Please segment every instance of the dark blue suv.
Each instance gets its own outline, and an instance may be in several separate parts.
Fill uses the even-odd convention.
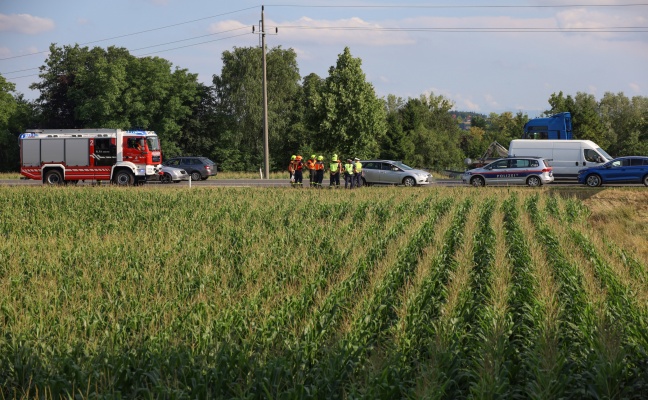
[[[579,183],[592,187],[597,187],[603,184],[616,183],[642,183],[648,187],[648,157],[636,156],[629,156],[627,157],[620,157],[612,160],[602,165],[585,169],[579,171],[578,178]]]

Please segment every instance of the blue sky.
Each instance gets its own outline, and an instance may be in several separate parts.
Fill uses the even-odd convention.
[[[589,93],[600,99],[605,92],[623,92],[627,96],[648,96],[648,2],[639,0],[521,0],[377,1],[312,1],[265,2],[266,30],[278,27],[279,34],[267,36],[267,45],[295,49],[301,76],[314,73],[324,78],[346,45],[354,56],[362,59],[364,73],[380,97],[390,94],[405,98],[432,93],[452,99],[457,110],[485,113],[521,110],[533,117],[548,108],[549,95],[562,91],[566,94]],[[151,55],[168,59],[175,66],[199,74],[199,80],[210,85],[213,74],[221,74],[221,53],[234,47],[259,46],[259,37],[251,33],[251,26],[259,24],[262,3],[249,1],[167,0],[118,0],[104,1],[82,0],[0,0],[0,73],[16,85],[17,91],[32,99],[38,96],[27,87],[38,79],[36,68],[44,64],[49,44],[126,47],[135,56]]]

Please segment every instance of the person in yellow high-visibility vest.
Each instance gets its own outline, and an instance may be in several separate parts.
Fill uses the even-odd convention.
[[[353,167],[354,173],[354,177],[356,185],[357,189],[358,188],[362,187],[362,165],[359,159],[360,158],[355,158],[354,163],[354,169]]]
[[[351,190],[354,186],[354,179],[353,170],[354,166],[353,161],[349,158],[345,164],[344,169],[345,189],[349,188]]]
[[[332,160],[329,167],[330,180],[330,184],[329,188],[339,188],[340,184],[340,176],[342,169],[342,164],[340,159],[339,161],[337,154],[332,155]]]

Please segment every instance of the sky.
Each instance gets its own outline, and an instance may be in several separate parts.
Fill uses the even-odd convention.
[[[575,96],[579,92],[591,94],[599,101],[606,92],[648,97],[648,0],[461,0],[423,1],[343,0],[314,1],[296,0],[261,3],[251,1],[177,0],[0,0],[0,74],[28,99],[36,99],[40,93],[28,89],[30,84],[39,81],[38,67],[44,65],[50,44],[127,48],[135,56],[155,56],[167,59],[176,67],[198,74],[198,81],[211,85],[213,75],[219,75],[222,67],[221,54],[236,47],[260,46],[259,29],[263,4],[267,46],[295,49],[300,74],[303,78],[313,72],[324,79],[346,46],[362,62],[362,70],[380,98],[391,94],[404,99],[433,94],[452,100],[456,111],[471,111],[484,114],[521,111],[533,118],[549,108],[548,100],[553,93]]]

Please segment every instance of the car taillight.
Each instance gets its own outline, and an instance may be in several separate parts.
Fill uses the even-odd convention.
[[[204,167],[208,170],[212,169],[211,168],[211,166],[208,166],[208,165]]]
[[[544,172],[551,172],[552,170],[552,168],[545,168],[541,171]]]

